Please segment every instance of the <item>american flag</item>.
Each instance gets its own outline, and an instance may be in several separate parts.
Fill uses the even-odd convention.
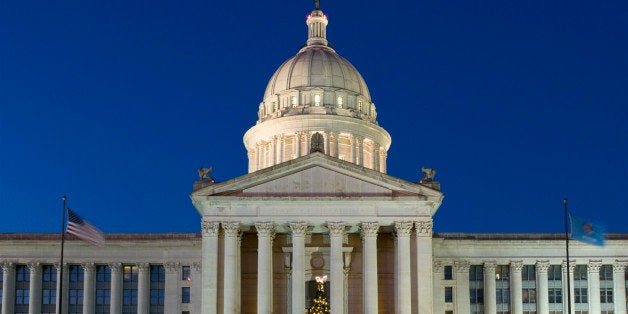
[[[70,209],[68,209],[68,217],[67,228],[66,230],[68,234],[72,234],[80,239],[93,245],[101,246],[105,244],[105,239],[103,233],[97,228],[81,218],[80,216]]]

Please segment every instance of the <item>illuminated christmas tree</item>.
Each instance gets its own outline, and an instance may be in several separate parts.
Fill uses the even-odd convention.
[[[315,298],[311,307],[309,313],[314,314],[330,314],[329,300],[325,297],[325,288],[324,286],[327,279],[327,275],[322,277],[316,277],[317,287]]]

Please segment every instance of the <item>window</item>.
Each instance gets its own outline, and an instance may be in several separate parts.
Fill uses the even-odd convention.
[[[574,274],[574,280],[587,280],[587,266],[585,265],[578,265],[575,267]]]
[[[600,302],[603,303],[613,303],[613,289],[611,288],[600,288]]]
[[[124,289],[123,292],[123,304],[126,305],[136,305],[137,303],[137,289]]]
[[[525,281],[534,281],[536,280],[535,267],[534,265],[524,265],[522,269],[522,280]]]
[[[139,268],[135,265],[122,265],[123,279],[123,283],[122,298],[123,300],[122,313],[137,313],[138,291],[138,274]]]
[[[315,106],[320,106],[320,96],[319,94],[315,94],[314,96],[314,100]]]
[[[483,265],[470,265],[469,272],[470,301],[472,309],[472,313],[483,313],[483,300],[484,296],[483,287]]]
[[[29,304],[29,290],[27,289],[16,289],[15,293],[16,295],[15,303],[18,305],[25,305]]]
[[[42,304],[44,305],[48,305],[55,304],[56,302],[56,290],[48,289],[43,289],[42,292]]]
[[[96,304],[99,305],[109,305],[110,303],[110,290],[108,289],[97,289],[96,292]]]
[[[274,101],[272,103],[273,108],[273,112],[277,111],[278,109],[277,103],[278,102]]]
[[[165,286],[165,268],[161,265],[150,265],[150,313],[154,313],[156,314],[164,312]]]
[[[343,98],[342,96],[338,96],[337,98],[337,102],[338,108],[343,108]]]
[[[453,278],[453,267],[451,266],[444,266],[444,280],[452,280]]]
[[[297,97],[295,96],[291,96],[291,103],[292,107],[296,107],[297,105]]]
[[[83,303],[83,290],[81,289],[70,289],[69,292],[69,301],[70,305],[82,305]]]
[[[562,280],[562,270],[560,265],[550,265],[549,269],[548,270],[548,280],[552,281],[553,280],[559,281]]]
[[[549,303],[553,303],[562,304],[562,289],[560,288],[550,288],[549,287],[548,292]]]
[[[613,270],[612,265],[602,265],[600,269],[599,276],[601,281],[608,280],[608,281],[612,281],[613,279]]]
[[[190,303],[190,287],[182,287],[181,294],[181,303]]]
[[[43,274],[42,278],[43,282],[56,282],[56,270],[54,266],[50,265],[44,265],[43,268]]]
[[[588,303],[587,294],[587,288],[577,287],[579,288],[574,288],[575,302],[576,303]]]
[[[138,280],[138,267],[133,265],[124,265],[123,268],[123,281],[126,282],[137,282]]]
[[[358,112],[361,112],[363,107],[363,105],[362,101],[359,101],[358,104]]]
[[[448,303],[452,303],[453,301],[453,287],[445,287],[445,302]]]
[[[96,268],[97,277],[96,275],[97,282],[110,282],[111,280],[111,271],[108,265],[98,265]]]
[[[522,291],[522,299],[523,303],[536,303],[536,289],[532,288],[524,288]]]
[[[182,277],[181,279],[186,281],[190,281],[191,279],[191,270],[190,266],[182,266]]]
[[[16,268],[16,281],[19,282],[29,282],[30,280],[30,272],[27,266],[25,265],[17,265]]]

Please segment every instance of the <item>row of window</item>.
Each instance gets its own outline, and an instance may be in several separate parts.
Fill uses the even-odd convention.
[[[524,265],[522,269],[522,281],[536,281],[536,269],[535,265]],[[599,280],[601,281],[608,280],[613,281],[613,265],[601,265],[599,272]],[[548,269],[548,280],[562,280],[562,269],[561,265],[551,265]],[[498,280],[509,280],[509,265],[496,265],[495,275]],[[587,280],[588,272],[586,265],[577,265],[574,270],[574,280]],[[477,278],[479,275],[482,280],[483,272],[483,265],[471,265],[469,272],[470,278]],[[453,266],[448,265],[443,267],[443,280],[453,280]]]

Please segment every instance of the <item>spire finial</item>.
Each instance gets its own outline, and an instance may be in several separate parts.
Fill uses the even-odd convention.
[[[315,9],[318,10],[319,10],[319,4],[320,0],[315,0]]]

